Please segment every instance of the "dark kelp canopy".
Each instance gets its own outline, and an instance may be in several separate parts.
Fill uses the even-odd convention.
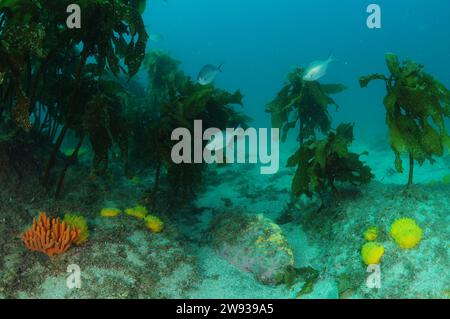
[[[413,181],[413,164],[415,159],[421,166],[427,160],[433,163],[433,156],[443,157],[445,149],[450,149],[450,139],[445,126],[445,118],[450,118],[450,92],[442,83],[423,71],[423,66],[408,60],[401,63],[396,55],[389,53],[386,57],[386,63],[391,75],[374,74],[360,78],[360,87],[367,87],[372,80],[381,80],[385,82],[387,92],[383,102],[386,109],[386,122],[388,126],[390,143],[396,156],[395,167],[399,172],[403,172],[402,155],[409,155],[410,161],[409,186]]]
[[[137,73],[144,59],[148,37],[139,9],[143,1],[129,0],[82,0],[77,2],[83,13],[83,27],[79,29],[67,29],[66,24],[67,15],[66,8],[73,2],[69,0],[7,0],[0,3],[0,71],[1,75],[0,92],[0,127],[12,126],[7,122],[13,122],[17,133],[29,132],[35,134],[45,135],[53,146],[53,150],[49,155],[42,179],[44,185],[50,188],[54,166],[62,144],[69,130],[75,132],[79,139],[78,146],[72,155],[68,157],[58,179],[56,194],[58,193],[68,167],[74,160],[86,136],[88,136],[95,152],[94,167],[101,162],[106,162],[107,153],[113,140],[122,140],[123,133],[118,133],[121,127],[111,123],[123,123],[122,119],[113,117],[121,113],[120,95],[124,92],[109,80],[109,84],[101,78],[110,73],[117,76],[120,72],[130,78]],[[120,142],[121,148],[125,149],[124,143]]]
[[[74,163],[84,142],[89,140],[93,153],[92,174],[101,175],[107,171],[111,154],[115,147],[120,151],[126,174],[130,179],[139,162],[155,169],[155,180],[152,195],[155,199],[159,187],[160,176],[166,176],[175,190],[190,190],[200,182],[204,165],[190,164],[175,165],[171,159],[171,132],[178,127],[192,128],[194,119],[202,120],[205,127],[246,127],[250,119],[242,113],[234,109],[234,105],[242,105],[242,94],[238,91],[230,93],[210,85],[202,86],[194,82],[179,69],[179,63],[164,52],[154,50],[146,55],[147,35],[142,17],[146,0],[81,0],[77,2],[83,12],[82,29],[68,29],[66,25],[68,0],[5,0],[0,3],[0,141],[9,141],[19,134],[25,139],[35,135],[44,136],[53,148],[43,171],[42,182],[49,190],[56,184],[56,194],[60,193],[67,169]],[[61,154],[60,149],[69,132],[76,136],[76,146],[71,154]],[[144,88],[133,78],[143,66],[147,69],[148,87]],[[58,176],[54,172],[60,157],[65,160]]]

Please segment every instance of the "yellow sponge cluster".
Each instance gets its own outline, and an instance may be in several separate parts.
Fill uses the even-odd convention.
[[[66,213],[63,219],[63,220],[66,224],[72,227],[80,230],[80,234],[78,237],[74,242],[77,245],[81,245],[85,243],[88,239],[89,235],[89,231],[87,222],[86,218],[80,215]]]
[[[363,262],[367,265],[375,264],[379,264],[382,256],[383,256],[384,252],[384,248],[381,244],[374,242],[368,242],[363,245],[361,250],[361,254]]]
[[[413,219],[409,218],[399,218],[391,225],[390,232],[391,235],[399,246],[404,249],[408,249],[413,248],[421,241],[423,231],[422,230]]]
[[[158,233],[162,231],[164,227],[164,223],[163,222],[159,217],[153,215],[149,215],[145,217],[145,219],[146,225],[149,230],[154,233]]]
[[[414,219],[408,218],[399,218],[393,222],[390,228],[390,234],[398,245],[403,249],[409,249],[415,247],[422,239],[423,230],[419,227]],[[365,230],[364,237],[367,242],[361,247],[361,255],[363,262],[367,265],[380,263],[381,259],[384,254],[384,246],[381,244],[374,241],[379,237],[379,229],[373,225]]]
[[[141,205],[134,206],[136,207],[126,209],[125,212],[128,215],[139,219],[143,219],[148,215],[148,211],[145,207]]]
[[[106,218],[115,217],[121,214],[121,210],[116,208],[103,208],[100,213],[101,216]]]
[[[164,228],[164,222],[158,217],[154,215],[149,215],[147,208],[141,205],[137,205],[137,206],[130,208],[125,209],[125,214],[139,219],[144,219],[146,226],[151,232],[156,233],[160,233]],[[116,208],[103,208],[99,214],[103,217],[115,217],[121,214],[121,210]]]

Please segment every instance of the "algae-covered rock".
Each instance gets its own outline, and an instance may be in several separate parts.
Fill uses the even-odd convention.
[[[254,274],[257,280],[265,284],[279,284],[285,281],[286,276],[294,264],[294,257],[291,249],[279,226],[261,215],[253,216],[237,213],[223,213],[214,218],[211,224],[212,244],[217,253],[233,265],[243,271]]]

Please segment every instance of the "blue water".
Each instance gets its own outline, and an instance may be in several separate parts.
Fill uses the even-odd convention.
[[[343,83],[349,89],[333,97],[341,107],[339,111],[329,107],[334,127],[343,122],[355,122],[356,141],[353,145],[355,153],[370,152],[360,157],[372,170],[374,177],[369,185],[348,186],[336,170],[347,164],[347,156],[341,159],[343,139],[333,141],[333,154],[325,157],[320,144],[310,148],[316,155],[311,165],[305,165],[302,151],[299,167],[286,167],[286,161],[298,148],[297,131],[292,129],[289,143],[280,145],[280,168],[277,174],[261,175],[262,134],[258,135],[258,165],[205,165],[202,180],[188,164],[176,168],[170,163],[163,134],[183,115],[185,100],[158,105],[151,99],[97,91],[97,76],[87,76],[93,69],[86,66],[80,80],[57,84],[47,79],[66,71],[72,74],[73,56],[66,63],[54,47],[52,31],[42,51],[38,41],[28,53],[29,41],[38,39],[44,32],[31,33],[33,37],[9,37],[10,30],[32,30],[27,28],[0,29],[0,53],[0,98],[0,134],[0,298],[383,298],[450,298],[449,258],[450,158],[448,151],[435,157],[435,163],[414,166],[414,184],[407,187],[409,163],[405,161],[403,174],[394,170],[394,153],[389,150],[383,102],[386,90],[382,81],[375,81],[366,89],[360,88],[358,77],[375,73],[387,73],[384,54],[390,52],[425,65],[425,70],[450,89],[450,0],[149,0],[144,18],[148,33],[162,36],[160,41],[149,41],[147,50],[163,50],[181,62],[181,69],[194,79],[205,64],[224,65],[214,84],[230,92],[240,89],[244,96],[244,112],[253,118],[255,127],[271,127],[271,118],[264,108],[274,99],[289,73],[296,67],[305,67],[314,60],[326,59],[331,50],[336,60],[320,83]],[[48,259],[54,247],[48,245],[32,252],[42,235],[43,227],[21,240],[22,234],[41,210],[53,218],[79,218],[80,224],[72,227],[90,231],[87,244],[71,246],[64,256]],[[372,3],[382,6],[382,29],[372,30],[367,27],[367,6]],[[30,118],[39,127],[26,133],[15,126],[27,124],[25,91],[40,110]],[[368,287],[366,279],[376,273],[369,264],[380,264],[382,288]],[[52,151],[63,127],[70,127],[60,151],[68,157]],[[314,194],[312,198],[292,192],[304,179]],[[66,284],[78,271],[83,287],[76,290]],[[125,150],[127,135],[129,139],[129,167],[132,174],[124,174]],[[391,229],[398,219],[403,226],[399,239]],[[379,236],[371,244],[365,233],[370,227]],[[79,33],[55,28],[65,44],[67,35]],[[110,165],[103,173],[95,165],[97,158]],[[270,145],[271,165],[275,161],[278,143]],[[106,218],[105,209],[123,212],[116,217]],[[145,84],[147,68],[142,67],[138,78]],[[164,110],[160,127],[153,112]],[[335,176],[338,190],[333,192],[328,185]],[[179,106],[181,112],[166,112],[166,106]],[[376,258],[367,258],[362,247],[368,247]],[[248,161],[257,152],[248,144]],[[138,122],[145,117],[149,118],[150,128]],[[428,131],[422,141],[434,141]],[[355,161],[351,156],[347,165],[352,169]],[[89,29],[89,50],[94,47]],[[90,55],[88,62],[102,62]],[[81,267],[72,274],[69,270],[73,266]],[[24,50],[23,54],[16,54],[16,46]],[[46,22],[48,14],[39,13]],[[99,88],[108,83],[98,81]]]
[[[254,126],[270,126],[270,118],[264,111],[265,105],[274,98],[289,71],[296,66],[305,67],[313,60],[326,58],[331,49],[339,62],[331,66],[327,75],[320,81],[326,83],[340,82],[348,86],[349,90],[335,97],[341,108],[340,112],[332,114],[335,125],[343,121],[356,123],[355,131],[358,137],[368,139],[384,135],[386,130],[384,123],[385,114],[382,101],[385,92],[382,83],[373,84],[367,89],[359,89],[358,76],[377,72],[386,73],[384,54],[389,51],[398,54],[401,59],[412,59],[426,66],[426,71],[432,74],[448,87],[450,83],[450,22],[449,18],[450,0],[379,0],[375,1],[297,0],[156,0],[148,3],[145,15],[145,22],[149,32],[163,35],[163,41],[149,43],[149,49],[163,49],[182,62],[182,68],[194,78],[202,66],[207,63],[216,64],[224,63],[224,71],[216,80],[217,86],[229,90],[239,89],[243,92],[246,112],[255,119]],[[382,11],[382,28],[377,30],[368,29],[366,25],[366,8],[371,3],[380,4]]]

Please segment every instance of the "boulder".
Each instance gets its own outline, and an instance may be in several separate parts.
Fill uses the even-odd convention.
[[[212,220],[210,228],[212,239],[212,245],[216,252],[234,266],[243,271],[251,273],[255,276],[257,280],[264,284],[273,285],[282,283],[294,264],[294,258],[293,253],[280,227],[276,224],[261,215],[249,215],[241,213],[221,213]]]

